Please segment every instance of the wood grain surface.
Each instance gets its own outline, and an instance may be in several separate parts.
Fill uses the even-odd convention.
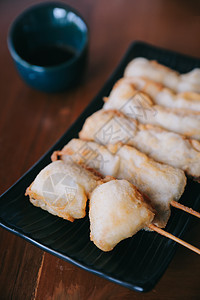
[[[90,49],[88,67],[84,80],[80,86],[65,93],[50,95],[38,92],[26,86],[18,76],[8,52],[6,40],[9,26],[15,17],[30,5],[43,1],[29,0],[0,0],[0,59],[1,63],[0,78],[0,193],[4,192],[9,187],[44,154],[67,129],[97,93],[114,69],[133,40],[142,40],[160,46],[194,56],[200,57],[200,19],[198,15],[200,11],[199,2],[192,1],[124,0],[91,0],[63,1],[75,7],[85,18],[90,28]],[[199,282],[200,270],[200,257],[180,246],[173,260],[157,285],[152,291],[145,294],[140,294],[98,277],[42,251],[24,240],[0,228],[0,299],[19,299],[56,300],[121,299],[200,299],[200,286]],[[200,248],[199,232],[200,228],[200,221],[194,218],[189,230],[184,239]]]

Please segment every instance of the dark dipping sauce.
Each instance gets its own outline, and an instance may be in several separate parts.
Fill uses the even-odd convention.
[[[46,46],[42,46],[29,50],[31,51],[24,52],[22,55],[25,60],[29,63],[33,65],[41,66],[45,67],[49,67],[61,64],[68,61],[72,59],[76,56],[76,52],[72,49],[68,47],[62,46],[58,46],[44,45]]]

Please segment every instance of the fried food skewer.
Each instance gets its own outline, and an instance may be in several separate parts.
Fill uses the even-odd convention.
[[[196,178],[200,177],[200,141],[189,139],[179,134],[168,131],[152,125],[144,125],[133,119],[127,117],[122,113],[118,111],[108,110],[99,110],[87,118],[79,135],[81,139],[89,141],[94,141],[103,145],[114,144],[118,142],[121,142],[128,145],[133,146],[150,157],[159,162],[164,163],[183,170],[188,175]]]
[[[98,248],[104,251],[110,251],[121,241],[132,236],[142,229],[147,228],[151,223],[154,217],[155,212],[150,205],[146,203],[141,193],[137,190],[135,186],[126,180],[111,180],[94,189],[90,196],[89,214],[90,224],[90,238]]]
[[[90,198],[90,211],[89,213],[90,219],[91,239],[95,244],[99,248],[103,251],[110,251],[121,241],[132,236],[141,229],[148,229],[153,230],[172,239],[200,255],[200,250],[191,245],[156,227],[152,222],[156,211],[144,200],[144,198],[134,185],[125,180],[117,180],[111,177],[101,179],[102,176],[98,177],[88,170],[72,161],[68,160],[68,162],[57,161],[52,163],[43,169],[38,175],[31,186],[27,190],[26,195],[28,195],[32,204],[46,210],[50,213],[71,221],[77,218],[83,218],[85,215],[85,208],[88,198]],[[53,192],[51,182],[55,180],[57,188],[57,193]],[[69,203],[69,195],[73,195]],[[70,190],[75,187],[74,191]]]
[[[170,204],[171,200],[179,200],[184,191],[186,183],[186,178],[183,171],[170,166],[158,163],[148,157],[148,156],[134,148],[127,145],[117,144],[106,147],[93,142],[89,142],[78,139],[72,139],[62,150],[57,152],[52,155],[52,160],[60,159],[64,161],[70,157],[76,163],[83,164],[96,170],[104,176],[112,176],[118,179],[123,179],[127,180],[136,186],[142,193],[148,197],[151,204],[155,209],[157,213],[154,219],[154,224],[160,227],[165,227],[170,216]]]
[[[86,205],[88,198],[89,193],[96,187],[101,180],[101,177],[93,173],[79,165],[69,159],[64,162],[60,160],[61,161],[56,161],[48,165],[43,169],[42,169],[33,182],[27,189],[25,195],[28,195],[31,203],[35,206],[39,207],[47,211],[52,214],[68,220],[72,222],[76,219],[85,217],[86,213]]]
[[[126,77],[138,76],[142,76],[163,84],[168,87],[177,92],[186,92],[184,91],[200,92],[200,69],[196,68],[185,74],[181,74],[161,64],[156,61],[149,60],[143,57],[137,57],[130,62],[127,66],[125,70],[124,75]]]
[[[91,232],[90,235],[91,239],[97,247],[104,251],[110,251],[121,241],[126,238],[131,237],[139,231],[139,230],[148,228],[178,243],[196,253],[200,255],[200,249],[199,249],[175,236],[159,228],[152,223],[154,212],[149,204],[146,203],[141,195],[137,190],[134,185],[125,180],[112,180],[99,186],[92,192],[90,200],[89,219],[90,217],[90,228]]]
[[[90,167],[96,169],[105,176],[112,176],[116,178],[123,178],[131,182],[137,186],[140,191],[147,192],[143,188],[144,185],[149,186],[147,181],[143,185],[141,180],[139,184],[143,187],[138,186],[139,182],[130,179],[134,177],[134,166],[131,159],[127,165],[127,173],[122,172],[124,164],[127,160],[123,161],[123,156],[127,157],[132,156],[132,160],[145,159],[145,155],[141,153],[135,149],[126,145],[117,144],[113,146],[109,145],[108,148],[93,142],[89,142],[78,139],[72,139],[61,151],[57,151],[53,153],[52,158],[53,161],[60,159],[64,160],[70,156],[77,163],[85,164]],[[186,212],[200,218],[200,213],[172,199],[170,201],[170,205]],[[158,172],[160,172],[159,168],[159,164],[152,164],[150,159],[149,162],[146,161],[149,170],[153,167],[152,171],[158,168]],[[155,193],[152,185],[147,189],[151,190],[151,193]],[[142,176],[138,172],[138,180]],[[142,172],[145,171],[142,163]],[[133,173],[130,173],[130,169],[132,169]],[[166,178],[162,180],[168,180],[166,175]],[[168,169],[167,172],[173,171]],[[118,148],[121,147],[121,150]],[[181,183],[181,179],[179,183]],[[156,195],[152,198],[156,197]]]
[[[128,82],[134,86],[138,91],[144,92],[149,95],[154,102],[156,104],[167,107],[172,108],[186,109],[189,111],[196,111],[200,112],[200,93],[190,92],[175,93],[174,91],[166,87],[162,84],[154,81],[153,80],[142,77],[137,77],[133,76],[133,77],[126,78],[126,77],[120,79],[120,81]]]
[[[108,110],[118,110],[122,112],[127,116],[134,119],[138,120],[141,124],[149,124],[158,126],[170,131],[185,135],[189,138],[200,140],[200,112],[196,111],[189,111],[186,109],[170,108],[155,104],[148,94],[138,91],[130,82],[123,80],[119,80],[114,86],[108,98],[106,98],[106,102],[103,107],[103,109]]]
[[[152,230],[178,243],[192,251],[200,255],[200,249],[199,249],[196,247],[190,244],[175,236],[170,233],[167,232],[160,228],[159,228],[156,226],[152,224],[151,224],[147,227]]]

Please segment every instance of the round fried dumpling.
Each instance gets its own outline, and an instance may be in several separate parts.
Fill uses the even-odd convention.
[[[154,217],[154,213],[152,209],[144,200],[142,196],[132,184],[125,180],[112,180],[95,188],[90,197],[90,207],[89,211],[90,223],[90,237],[91,239],[97,247],[104,251],[110,251],[122,240],[132,236],[139,230],[148,226],[152,221]]]

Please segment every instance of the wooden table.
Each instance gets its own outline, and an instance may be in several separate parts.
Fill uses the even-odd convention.
[[[32,90],[23,83],[15,71],[12,61],[7,49],[6,39],[8,28],[12,20],[24,9],[32,4],[40,2],[36,0],[0,0],[0,58],[1,62],[0,85],[0,194],[8,188],[48,150],[78,116],[96,94],[118,63],[130,44],[134,40],[143,40],[153,44],[194,56],[200,56],[200,17],[192,16],[198,14],[199,8],[193,1],[159,1],[105,0],[65,1],[79,10],[88,22],[90,29],[90,48],[89,65],[84,81],[79,87],[62,94],[49,95]],[[199,282],[200,268],[200,257],[180,246],[172,262],[158,284],[150,293],[140,294],[98,277],[42,251],[24,240],[0,228],[0,299],[82,299],[196,299],[200,299],[200,286]],[[189,231],[184,239],[200,248],[199,232],[200,228],[200,220],[194,219]]]

